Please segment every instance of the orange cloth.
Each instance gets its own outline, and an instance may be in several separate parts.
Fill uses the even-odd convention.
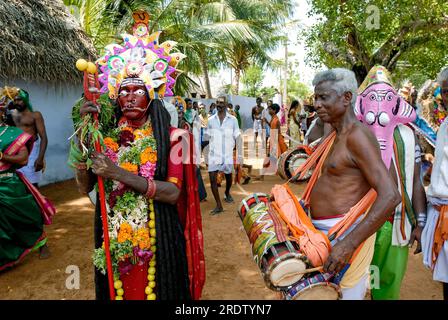
[[[283,220],[284,220],[293,236],[293,238],[299,245],[300,249],[307,257],[313,266],[321,266],[327,260],[331,247],[330,242],[324,233],[316,229],[298,201],[287,185],[275,185],[271,192],[275,200],[272,204],[275,209]]]
[[[278,140],[277,153],[276,155],[272,154],[273,147],[273,143],[270,144],[271,154],[271,156],[274,156],[278,157],[285,152],[288,148],[281,133],[281,129],[280,122],[276,114],[272,118],[270,125],[271,133],[271,138],[272,136],[272,130],[278,130]]]
[[[434,207],[439,211],[439,217],[435,231],[434,235],[433,254],[433,258],[434,266],[441,249],[443,248],[444,242],[448,240],[448,205],[444,205],[442,206],[438,206]]]

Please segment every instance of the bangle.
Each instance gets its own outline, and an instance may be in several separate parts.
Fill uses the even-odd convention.
[[[4,153],[0,151],[0,160],[2,160],[4,155]]]
[[[156,191],[156,185],[153,179],[147,179],[147,189],[145,194],[148,199],[153,199],[155,195]]]
[[[424,227],[426,224],[427,219],[427,215],[426,214],[421,212],[417,214],[417,223],[418,221],[417,225],[420,227]]]
[[[76,168],[79,170],[87,170],[87,164],[85,162],[81,162],[77,164],[76,163]]]

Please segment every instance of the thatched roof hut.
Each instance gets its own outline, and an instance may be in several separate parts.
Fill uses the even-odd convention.
[[[22,79],[26,81],[32,81],[52,83],[80,83],[81,73],[75,69],[75,62],[79,57],[96,59],[96,53],[92,44],[75,19],[67,11],[62,0],[9,0],[0,2],[0,37],[1,41],[0,60],[0,79]]]

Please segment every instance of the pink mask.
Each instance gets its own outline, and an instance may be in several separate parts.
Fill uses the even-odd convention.
[[[379,143],[383,161],[388,169],[390,167],[393,151],[393,145],[394,141],[393,136],[394,131],[398,124],[405,124],[416,120],[416,112],[404,99],[400,97],[392,86],[383,82],[375,83],[367,87],[357,98],[355,109],[355,114],[359,120],[368,126],[370,130],[374,133]]]

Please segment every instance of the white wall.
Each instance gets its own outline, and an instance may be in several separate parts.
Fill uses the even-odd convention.
[[[253,122],[251,116],[252,109],[256,104],[256,98],[250,97],[230,95],[226,95],[228,102],[233,104],[233,106],[240,105],[240,114],[242,121],[243,130],[250,128],[253,128]],[[196,101],[204,103],[208,112],[211,103],[216,102],[216,99],[208,99],[194,98],[190,98],[193,102]],[[172,97],[166,97],[165,100],[170,101]]]
[[[29,92],[30,97],[30,101],[35,111],[40,111],[44,117],[48,140],[47,150],[45,155],[46,165],[46,170],[43,175],[43,178],[40,184],[42,186],[51,183],[65,180],[73,178],[74,174],[67,164],[69,147],[69,143],[68,139],[73,133],[73,126],[71,118],[71,111],[75,101],[79,98],[82,92],[82,86],[73,86],[61,85],[56,87],[48,85],[44,83],[32,83],[18,80],[20,81],[0,82],[0,86],[17,86]]]
[[[252,109],[256,104],[256,98],[243,96],[227,95],[228,99],[230,103],[232,103],[235,108],[235,105],[240,105],[240,114],[242,121],[242,129],[244,130],[249,128],[253,128],[253,123],[251,115],[252,111]]]

